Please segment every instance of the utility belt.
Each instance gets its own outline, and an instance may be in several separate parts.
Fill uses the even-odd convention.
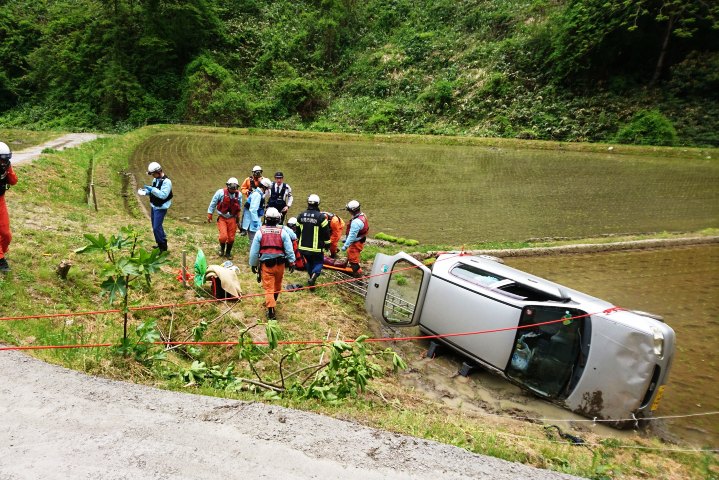
[[[261,259],[260,263],[264,266],[271,267],[273,267],[277,265],[286,263],[286,260],[284,256],[280,257],[277,257],[262,261]]]

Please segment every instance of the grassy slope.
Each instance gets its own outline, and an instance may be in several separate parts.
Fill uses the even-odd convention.
[[[136,206],[129,215],[123,206],[121,174],[133,149],[160,127],[142,129],[121,137],[106,138],[67,152],[46,155],[31,165],[19,168],[20,183],[7,194],[15,237],[8,258],[15,271],[0,278],[0,310],[3,315],[14,315],[107,309],[106,301],[99,296],[101,260],[95,255],[79,256],[71,252],[83,244],[83,232],[113,234],[128,223],[145,231],[148,245],[151,239],[149,222],[139,215]],[[282,404],[358,421],[382,428],[451,443],[477,452],[579,475],[600,478],[696,478],[717,473],[716,458],[678,453],[669,454],[614,448],[621,443],[663,447],[658,440],[638,439],[630,441],[604,440],[587,430],[580,435],[590,442],[603,444],[590,450],[548,440],[541,425],[517,421],[504,417],[482,416],[450,409],[402,386],[398,376],[391,375],[372,383],[365,394],[336,406],[311,401],[283,400]],[[279,311],[289,338],[323,338],[329,328],[347,339],[370,331],[368,320],[359,301],[328,288],[318,295],[300,294],[282,296]],[[98,316],[66,319],[0,322],[0,341],[14,344],[49,344],[117,341],[122,327],[117,313]],[[165,334],[173,324],[173,339],[185,339],[201,318],[210,323],[205,340],[235,339],[243,326],[260,319],[263,311],[259,298],[250,298],[228,309],[219,305],[178,308],[136,314],[132,324],[154,317]],[[214,227],[191,229],[170,219],[166,225],[173,253],[170,266],[158,278],[151,293],[138,293],[132,300],[141,305],[195,300],[197,296],[174,279],[174,270],[179,267],[181,248],[192,253],[197,246],[209,250],[216,240]],[[164,388],[183,389],[182,382],[166,380],[138,364],[110,355],[109,349],[69,349],[37,353],[43,359],[95,374],[152,384]],[[93,157],[96,165],[95,176],[100,210],[96,213],[86,204],[84,190],[87,167]],[[202,358],[209,363],[225,364],[234,359],[232,350],[208,349]],[[75,262],[67,281],[61,281],[54,275],[54,267],[64,258]],[[257,400],[257,396],[248,392],[232,393],[202,387],[193,391],[214,395]],[[244,268],[240,277],[246,294],[260,291],[251,274]],[[171,355],[169,364],[188,365],[187,356]],[[247,246],[244,242],[239,245],[237,263],[244,264]]]

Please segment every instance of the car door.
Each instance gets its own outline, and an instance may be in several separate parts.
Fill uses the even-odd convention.
[[[501,371],[505,369],[512,349],[523,302],[515,295],[509,295],[495,287],[503,284],[502,278],[489,271],[477,267],[471,257],[448,256],[438,259],[424,303],[420,325],[423,332],[440,336],[441,340],[460,352],[485,366]]]
[[[420,318],[424,300],[431,275],[431,270],[417,260],[403,252],[392,256],[377,254],[374,261],[365,299],[365,306],[368,313],[381,322],[390,326],[410,326],[417,325]]]

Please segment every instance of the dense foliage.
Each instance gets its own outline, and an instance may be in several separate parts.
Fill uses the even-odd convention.
[[[719,5],[701,0],[367,0],[181,0],[7,0],[0,8],[0,125],[123,130],[147,123],[177,122],[333,131],[479,135],[581,141],[618,141],[719,146]],[[631,126],[644,111],[655,120],[638,129]],[[629,129],[636,133],[654,125],[661,127],[642,136],[618,134]]]

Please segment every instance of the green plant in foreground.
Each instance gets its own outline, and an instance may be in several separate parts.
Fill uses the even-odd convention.
[[[157,329],[157,324],[156,320],[151,320],[140,324],[136,329],[137,339],[136,343],[131,343],[128,339],[124,338],[121,344],[113,349],[114,351],[126,357],[132,356],[138,362],[149,367],[156,361],[166,359],[166,354],[164,350],[153,343],[160,340],[160,335]]]
[[[167,253],[154,249],[150,253],[140,246],[139,233],[131,227],[122,227],[118,236],[113,235],[108,239],[102,234],[95,236],[85,233],[84,238],[90,243],[74,251],[78,253],[102,252],[106,254],[108,262],[100,274],[105,279],[101,285],[103,292],[107,294],[111,305],[118,296],[124,301],[121,311],[124,317],[122,347],[129,348],[127,333],[129,295],[131,290],[137,286],[142,285],[148,290],[151,286],[151,275],[159,271],[160,267],[168,262]]]
[[[195,360],[189,368],[185,368],[169,376],[181,379],[189,385],[204,385],[227,390],[238,390],[244,387],[256,391],[265,391],[266,398],[275,399],[286,397],[301,399],[317,399],[330,403],[335,403],[346,397],[354,397],[365,389],[368,381],[383,374],[383,367],[369,360],[373,357],[390,359],[394,370],[407,368],[405,362],[391,349],[372,351],[365,342],[368,336],[360,336],[353,342],[336,341],[320,345],[296,345],[279,347],[284,334],[278,323],[272,320],[264,324],[255,324],[246,328],[240,335],[237,350],[239,361],[248,365],[249,369],[256,378],[246,378],[234,375],[235,363],[222,367]],[[261,325],[265,326],[268,345],[256,345],[249,336],[250,330]],[[316,356],[321,351],[320,362]],[[269,357],[272,361],[266,362]]]

